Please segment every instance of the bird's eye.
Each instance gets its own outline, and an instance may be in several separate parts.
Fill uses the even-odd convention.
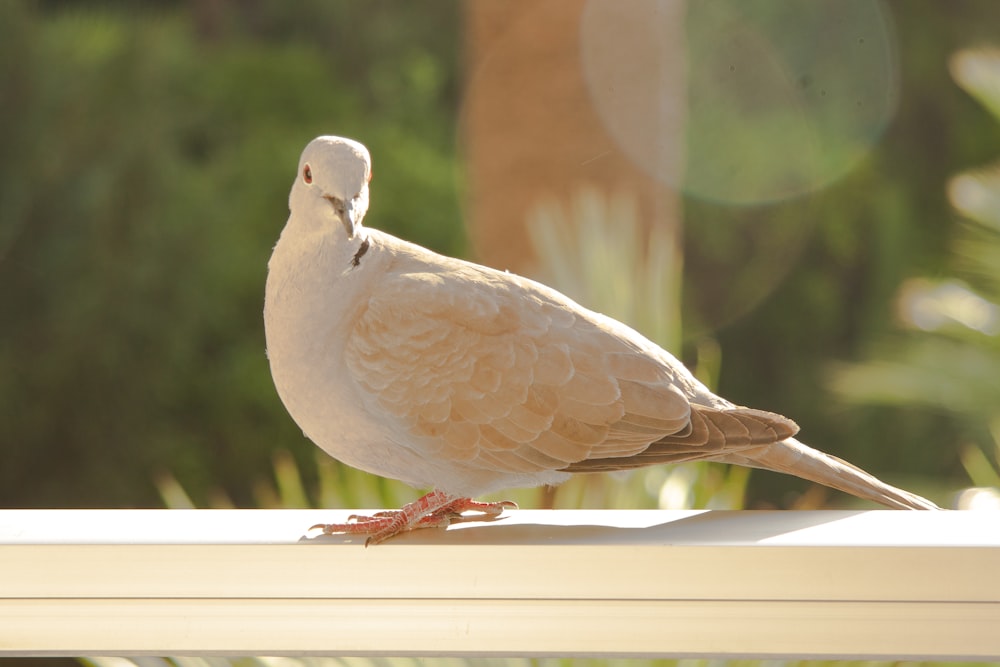
[[[311,184],[313,179],[312,173],[310,165],[306,164],[303,169],[303,179],[306,184]]]

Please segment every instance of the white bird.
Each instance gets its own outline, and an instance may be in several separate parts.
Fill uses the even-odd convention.
[[[713,394],[669,353],[624,324],[583,307],[553,289],[519,276],[438,254],[361,224],[369,204],[370,156],[364,145],[349,139],[323,135],[306,145],[290,195],[290,216],[269,261],[264,314],[268,357],[278,395],[305,435],[333,457],[356,468],[434,491],[401,509],[319,527],[326,533],[367,533],[371,544],[411,528],[445,525],[470,509],[492,518],[514,503],[477,503],[471,497],[505,488],[560,484],[574,473],[619,470],[679,461],[710,460],[785,472],[895,508],[937,509],[930,501],[886,484],[853,465],[796,441],[797,424],[781,415],[735,405]]]

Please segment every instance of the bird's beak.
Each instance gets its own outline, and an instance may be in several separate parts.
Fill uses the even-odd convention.
[[[359,212],[355,200],[351,200],[345,201],[333,196],[325,195],[324,198],[328,200],[333,206],[335,215],[339,218],[347,233],[349,239],[353,239],[357,231]]]
[[[346,201],[342,217],[342,221],[348,234],[348,239],[353,239],[357,231],[359,223],[359,211],[355,200]]]

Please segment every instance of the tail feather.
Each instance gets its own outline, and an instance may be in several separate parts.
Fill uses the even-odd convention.
[[[761,447],[732,452],[716,457],[711,460],[759,468],[796,476],[896,509],[935,510],[940,508],[934,503],[915,494],[889,485],[863,470],[843,460],[814,449],[792,438]]]

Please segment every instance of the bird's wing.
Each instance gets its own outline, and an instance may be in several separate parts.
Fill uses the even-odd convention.
[[[458,264],[446,270],[387,274],[356,321],[346,347],[347,365],[374,413],[388,414],[408,446],[422,448],[422,453],[489,469],[524,473],[572,468],[586,461],[627,461],[661,440],[661,449],[673,440],[684,451],[713,449],[719,438],[712,421],[691,416],[718,411],[691,405],[675,384],[671,368],[602,325],[567,306],[558,296],[506,275]]]

